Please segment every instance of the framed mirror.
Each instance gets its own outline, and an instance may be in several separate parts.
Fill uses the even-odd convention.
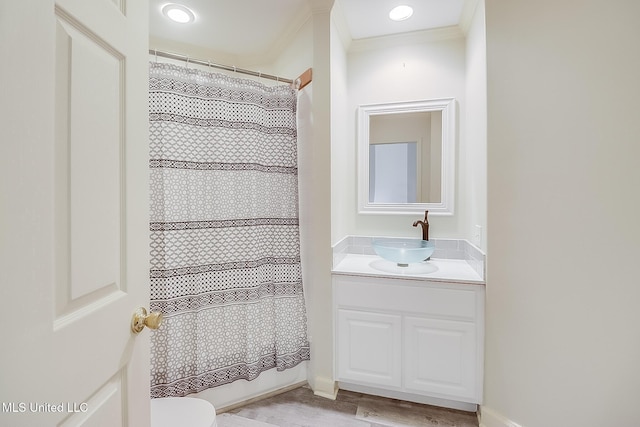
[[[454,209],[456,124],[455,126],[455,98],[363,105],[358,108],[358,213],[401,214],[423,214],[426,209],[433,215],[453,215]]]

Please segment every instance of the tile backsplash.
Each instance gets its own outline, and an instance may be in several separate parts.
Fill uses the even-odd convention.
[[[480,277],[485,278],[484,272],[485,266],[485,254],[475,246],[466,240],[460,239],[429,239],[435,243],[435,249],[432,258],[465,260],[476,272]],[[371,242],[374,237],[366,236],[347,236],[333,246],[333,264],[334,266],[341,262],[347,254],[375,255]]]

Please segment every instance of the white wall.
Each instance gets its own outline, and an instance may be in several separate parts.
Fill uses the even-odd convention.
[[[463,166],[460,172],[460,177],[465,181],[465,199],[461,202],[466,204],[468,219],[464,224],[466,238],[486,252],[486,236],[487,222],[486,216],[487,206],[487,101],[486,95],[487,89],[486,37],[485,32],[485,13],[484,0],[479,0],[466,37],[466,62],[466,111],[464,117],[465,125],[463,129],[461,146],[463,152],[461,162]],[[475,225],[480,225],[480,231],[476,232]],[[478,232],[479,239],[474,238]]]
[[[345,191],[345,182],[348,182],[356,164],[354,158],[350,155],[351,147],[347,138],[351,123],[355,118],[349,109],[346,100],[349,85],[348,78],[348,65],[347,52],[348,34],[341,34],[343,16],[338,2],[332,12],[331,35],[331,75],[332,85],[331,160],[331,169],[330,173],[332,206],[331,213],[331,238],[333,243],[349,233],[348,218],[340,207],[353,205],[350,192]]]
[[[461,179],[464,159],[464,145],[461,138],[464,134],[466,105],[465,68],[465,41],[461,33],[446,32],[427,35],[411,35],[382,38],[376,41],[356,41],[351,44],[348,56],[347,107],[346,115],[348,123],[347,132],[334,141],[334,146],[341,145],[339,152],[346,170],[332,170],[333,179],[340,181],[334,185],[334,190],[339,193],[333,197],[342,199],[343,203],[334,207],[334,217],[339,217],[342,224],[339,233],[335,228],[332,238],[335,243],[346,234],[373,235],[419,236],[419,231],[412,227],[414,217],[403,215],[363,215],[357,213],[356,130],[356,112],[358,106],[364,104],[453,97],[458,101],[458,140],[456,168],[456,207],[454,216],[430,216],[430,235],[434,237],[468,238],[469,207],[467,201],[467,183]]]
[[[331,0],[318,0],[313,9],[313,84],[313,100],[311,104],[309,137],[304,148],[300,153],[301,187],[301,229],[303,241],[302,265],[308,304],[309,328],[309,337],[311,341],[311,354],[310,371],[308,375],[309,382],[315,393],[332,397],[334,393],[333,372],[333,350],[331,306],[331,267],[332,263],[331,240],[331,120],[331,95],[332,91],[331,60]]]
[[[564,2],[554,0],[524,1],[486,0],[486,24],[488,79],[488,263],[487,270],[485,408],[493,420],[503,417],[526,427],[640,426],[640,282],[638,271],[640,232],[640,126],[638,102],[640,98],[640,24],[640,2],[627,0]],[[544,126],[536,117],[545,116]]]

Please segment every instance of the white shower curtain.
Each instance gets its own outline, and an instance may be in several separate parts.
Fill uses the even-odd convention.
[[[298,209],[296,91],[288,86],[269,87],[253,81],[166,64],[151,62],[150,69],[151,273],[151,309],[163,312],[165,320],[160,329],[151,334],[151,397],[182,396],[240,379],[253,380],[263,371],[274,368],[284,370],[309,359],[303,286],[301,278]]]

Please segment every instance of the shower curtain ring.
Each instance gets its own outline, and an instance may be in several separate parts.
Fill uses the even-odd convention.
[[[157,64],[158,60],[157,49],[154,49],[155,57],[155,61]]]
[[[190,57],[186,56],[186,68],[188,68],[189,64],[189,58]]]

